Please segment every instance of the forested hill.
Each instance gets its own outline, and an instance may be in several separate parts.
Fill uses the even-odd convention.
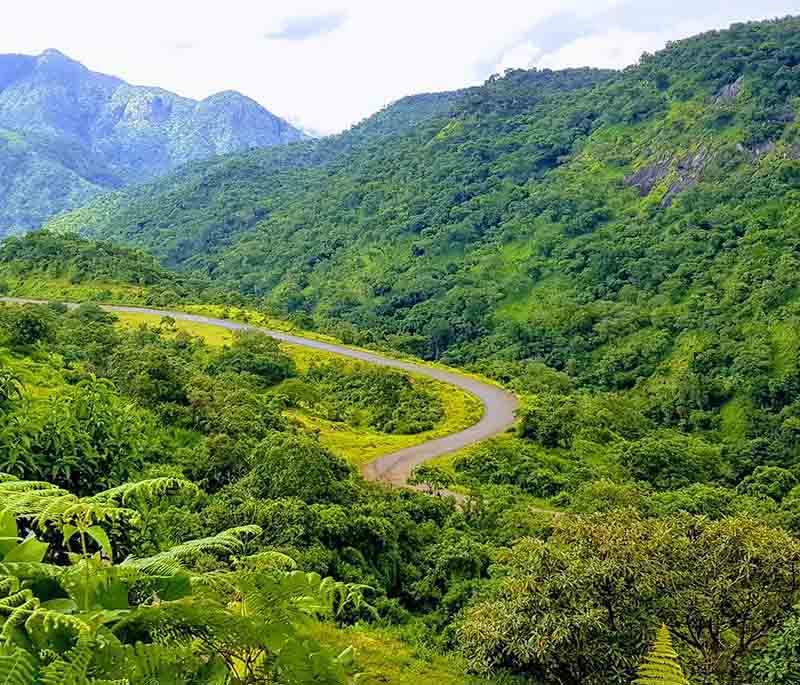
[[[756,325],[763,339],[751,335],[756,322],[791,318],[797,292],[797,199],[800,186],[800,152],[795,99],[800,93],[800,18],[740,25],[675,43],[620,73],[577,70],[562,72],[514,71],[431,107],[411,125],[397,125],[378,138],[358,133],[393,114],[391,109],[342,137],[294,150],[265,151],[194,166],[141,192],[123,194],[63,219],[55,228],[77,230],[146,247],[171,264],[204,271],[285,313],[311,315],[319,325],[347,326],[413,352],[458,363],[538,359],[589,384],[611,389],[630,387],[686,345],[691,330],[693,354],[723,355],[712,367],[730,371],[744,347],[771,345],[764,325]]]
[[[240,238],[264,227],[264,222],[309,197],[325,205],[333,199],[321,196],[325,189],[343,182],[360,186],[375,165],[393,163],[393,157],[416,154],[450,119],[471,108],[524,106],[534,99],[552,96],[554,92],[577,89],[608,78],[612,72],[593,70],[577,70],[558,73],[517,72],[512,79],[502,79],[492,86],[450,92],[417,95],[401,99],[343,134],[288,147],[258,150],[188,165],[156,182],[99,198],[96,202],[49,223],[56,232],[79,232],[92,237],[110,238],[143,246],[162,257],[169,265],[196,266],[212,254],[218,254]],[[319,229],[334,228],[327,218],[321,218]],[[403,178],[401,186],[407,194],[409,179]],[[244,288],[262,295],[263,288]],[[394,173],[389,167],[381,175]],[[382,180],[388,185],[391,179],[387,176]],[[316,246],[308,245],[311,255]]]
[[[54,49],[37,56],[0,54],[0,235],[35,228],[58,212],[81,206],[99,193],[157,177],[190,160],[257,147],[277,145],[304,139],[305,135],[252,100],[234,91],[219,93],[198,102],[158,88],[131,85],[118,78],[94,72]]]
[[[128,304],[173,304],[188,299],[193,302],[223,301],[230,304],[236,301],[236,294],[224,291],[207,279],[193,274],[176,273],[163,268],[153,256],[138,249],[115,245],[105,241],[90,241],[74,235],[57,235],[41,230],[21,236],[9,236],[0,246],[0,294],[9,294],[45,299],[76,299],[92,301],[121,301]]]

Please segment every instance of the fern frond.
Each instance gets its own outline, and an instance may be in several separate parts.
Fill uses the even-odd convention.
[[[3,583],[12,578],[16,579],[31,580],[50,578],[55,578],[59,576],[63,573],[63,567],[43,563],[27,562],[0,562],[0,575],[9,577],[7,578],[0,578],[0,594],[3,594]]]
[[[75,646],[64,654],[63,657],[57,657],[54,661],[43,668],[40,675],[40,681],[42,685],[129,685],[129,679],[105,680],[99,680],[89,677],[90,667],[94,659],[96,646],[95,641],[85,635],[80,637]]]
[[[179,495],[196,497],[201,494],[200,489],[193,483],[187,480],[171,477],[160,477],[136,482],[126,483],[117,487],[101,492],[93,496],[91,500],[98,502],[120,504],[124,506],[134,506],[139,502],[149,503],[166,497]]]
[[[10,603],[6,605],[0,605],[0,613],[7,613],[7,617],[0,632],[0,640],[4,643],[10,642],[13,633],[17,627],[24,625],[29,618],[39,609],[40,603],[38,599],[33,596],[30,590],[24,590],[3,600]]]
[[[52,490],[63,491],[57,486],[51,483],[44,481],[37,481],[21,480],[9,474],[3,474],[4,478],[0,485],[0,496],[4,497],[8,494],[39,490]]]
[[[0,647],[0,685],[36,685],[39,681],[37,677],[38,665],[37,661],[33,655],[23,649],[6,647]]]
[[[667,625],[662,625],[657,634],[650,652],[644,658],[638,672],[638,678],[634,681],[634,685],[690,685],[681,668],[678,656],[673,647],[671,637]]]
[[[95,523],[110,521],[126,518],[130,519],[137,515],[135,511],[91,499],[82,499],[71,493],[50,484],[33,481],[13,481],[0,484],[0,498],[4,511],[16,517],[27,517],[34,518],[40,526],[56,523],[63,524],[77,521]]]
[[[252,555],[250,555],[239,560],[238,567],[245,569],[252,568],[263,568],[284,571],[292,571],[298,568],[297,562],[291,557],[283,553],[273,550],[268,550]]]
[[[129,684],[134,685],[186,685],[190,682],[198,682],[192,677],[199,664],[190,649],[169,647],[161,644],[148,644],[138,643],[134,645],[124,645],[118,654],[114,654],[113,672],[126,674]]]
[[[245,539],[260,535],[262,529],[258,526],[250,525],[229,529],[214,536],[193,540],[180,544],[168,550],[150,557],[138,559],[130,557],[123,562],[122,566],[131,566],[146,572],[161,575],[169,575],[176,572],[185,570],[183,562],[203,553],[210,553],[226,555],[242,554],[245,550]]]

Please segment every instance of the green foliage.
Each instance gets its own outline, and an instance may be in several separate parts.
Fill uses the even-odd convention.
[[[551,682],[630,683],[642,652],[643,641],[654,621],[669,623],[678,641],[688,676],[699,681],[741,682],[746,663],[773,627],[792,615],[791,608],[800,591],[794,571],[800,552],[797,540],[762,523],[731,517],[715,523],[701,517],[679,516],[648,520],[629,511],[584,517],[562,516],[553,522],[554,532],[547,540],[523,539],[501,558],[496,570],[497,578],[467,610],[457,630],[462,650],[474,668],[486,671],[504,665]]]
[[[620,455],[620,461],[634,479],[646,481],[658,489],[665,490],[676,489],[693,483],[713,481],[722,475],[722,465],[719,449],[697,438],[688,437],[677,433],[668,433],[664,432],[652,435],[624,446]]]
[[[638,678],[634,681],[634,685],[689,685],[689,681],[684,676],[676,653],[672,645],[672,640],[667,626],[662,626],[658,631],[651,649],[644,658],[638,670]]]
[[[17,375],[7,369],[0,367],[0,411],[7,409],[15,401],[22,399],[23,393],[23,385]]]
[[[15,347],[28,347],[40,342],[46,342],[52,339],[54,332],[53,317],[46,307],[38,305],[29,305],[21,308],[14,308],[3,320],[10,344]]]
[[[348,464],[312,440],[303,436],[278,435],[259,443],[250,457],[254,469],[238,484],[250,496],[257,498],[277,499],[287,497],[297,497],[307,502],[334,501],[340,498],[344,489],[344,482],[351,476],[352,471]]]
[[[454,484],[454,479],[452,475],[446,471],[438,467],[427,464],[422,464],[414,469],[408,481],[410,485],[424,487],[429,493],[435,493],[446,489]]]
[[[226,531],[207,539],[189,541],[149,558],[128,557],[121,565],[112,565],[90,550],[84,535],[90,536],[110,560],[115,555],[104,532],[95,523],[130,525],[131,519],[106,501],[150,498],[181,486],[163,479],[81,500],[44,483],[3,482],[5,507],[0,522],[3,544],[0,566],[0,620],[3,653],[0,657],[0,674],[6,682],[86,684],[115,682],[146,685],[155,674],[162,672],[175,683],[206,682],[305,682],[310,673],[324,683],[345,683],[351,663],[347,658],[331,656],[297,632],[306,616],[332,615],[361,600],[360,589],[311,574],[283,571],[257,564],[241,569],[198,574],[190,564],[204,554],[229,559],[246,554],[246,540],[261,533],[255,526]],[[42,493],[54,494],[59,504],[47,504],[36,520],[60,533],[65,547],[76,532],[80,535],[79,552],[69,553],[66,565],[41,562],[49,546],[31,537],[18,544],[16,517],[23,521],[41,507]]]
[[[766,685],[789,685],[800,678],[800,619],[795,615],[790,618],[776,631],[771,635],[765,647],[753,660],[750,670],[750,674],[753,681]]]
[[[363,423],[382,432],[396,434],[413,434],[430,430],[444,418],[444,411],[440,400],[418,382],[413,382],[407,375],[388,369],[360,364],[355,365],[337,362],[313,363],[302,377],[303,387],[289,389],[290,400],[297,406],[329,420],[344,421],[356,425]]]
[[[87,379],[56,398],[50,399],[19,417],[11,416],[1,420],[16,433],[15,439],[0,443],[0,469],[19,477],[45,480],[83,492],[90,492],[100,487],[122,483],[141,468],[145,460],[159,451],[156,426],[148,415],[118,397],[108,381]]]
[[[293,360],[281,350],[277,340],[258,332],[236,331],[233,344],[222,351],[212,364],[212,371],[217,374],[228,372],[252,374],[262,383],[266,385],[273,385],[297,374]]]

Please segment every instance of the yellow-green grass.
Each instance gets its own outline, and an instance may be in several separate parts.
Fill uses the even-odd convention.
[[[175,323],[177,329],[201,338],[211,347],[220,347],[233,341],[233,332],[217,326],[178,319]],[[158,325],[163,317],[157,315],[135,312],[115,312],[121,325],[130,328],[135,328],[141,325]]]
[[[181,311],[198,314],[250,324],[290,333],[307,338],[337,344],[346,344],[335,337],[299,328],[287,321],[270,317],[264,314],[249,309],[219,305],[191,305],[181,304],[174,307]],[[443,369],[467,377],[472,378],[486,384],[503,387],[499,382],[475,372],[449,366],[435,362],[426,361],[412,355],[403,353],[396,350],[380,348],[380,354],[390,358],[412,362],[421,366]],[[347,347],[367,352],[374,353],[375,350],[347,343]]]
[[[483,410],[481,402],[473,395],[451,385],[411,374],[413,380],[438,396],[444,409],[445,418],[432,430],[412,435],[396,435],[383,433],[367,428],[329,421],[298,410],[286,412],[307,430],[317,432],[321,443],[355,465],[361,465],[385,454],[432,440],[467,428],[480,420]],[[182,320],[176,322],[177,329],[202,338],[210,346],[221,346],[231,342],[234,333],[214,325]],[[301,346],[282,344],[282,349],[293,358],[300,372],[306,369],[312,362],[341,357],[332,353],[313,350]],[[158,315],[125,312],[117,314],[122,326],[134,327],[143,324],[157,324],[162,319]],[[267,325],[259,321],[257,325]]]
[[[427,379],[413,381],[422,384],[439,398],[444,409],[445,419],[431,430],[411,435],[398,435],[382,433],[365,427],[355,427],[341,423],[333,422],[298,411],[291,412],[292,417],[309,430],[318,432],[321,443],[333,451],[356,465],[361,465],[386,454],[445,436],[467,428],[480,420],[483,412],[482,403],[473,395],[447,384]]]
[[[85,283],[73,283],[65,278],[55,278],[43,276],[28,276],[21,278],[7,274],[0,270],[0,276],[8,290],[8,294],[19,297],[57,301],[100,302],[121,302],[132,304],[145,302],[148,293],[147,288],[133,285],[93,281]]]
[[[425,658],[415,654],[412,649],[387,631],[354,628],[340,629],[328,624],[316,624],[311,630],[314,638],[323,644],[337,651],[353,646],[357,668],[364,673],[364,685],[419,685],[433,683],[437,685],[489,685],[495,681],[465,675],[465,664],[454,657],[435,655]]]

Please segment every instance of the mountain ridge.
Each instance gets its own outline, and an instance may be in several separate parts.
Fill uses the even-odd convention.
[[[0,183],[0,234],[33,229],[54,214],[81,205],[102,192],[154,179],[189,161],[255,148],[282,145],[306,139],[307,135],[245,95],[229,89],[197,101],[157,87],[133,85],[117,77],[93,71],[54,48],[37,55],[0,55],[0,170],[6,181]]]

